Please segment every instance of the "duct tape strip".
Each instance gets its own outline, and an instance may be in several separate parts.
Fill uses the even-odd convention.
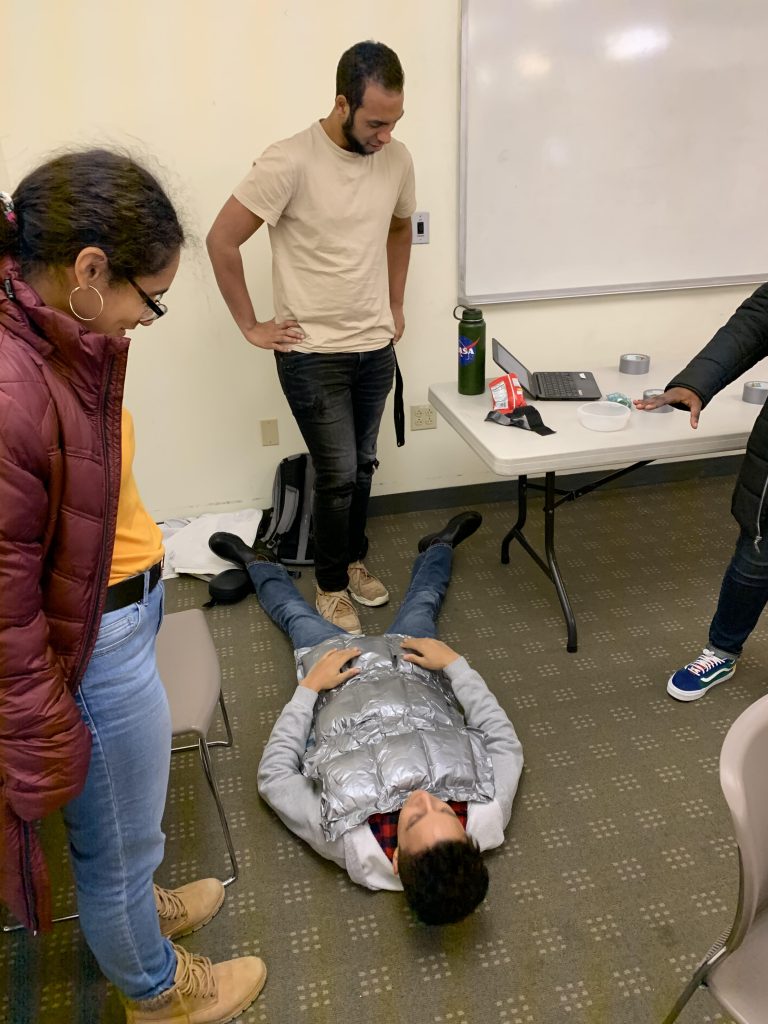
[[[515,409],[509,413],[503,413],[492,410],[485,417],[486,421],[512,427],[517,427],[534,432],[543,437],[555,433],[552,429],[544,425],[540,413],[531,404],[523,407]]]

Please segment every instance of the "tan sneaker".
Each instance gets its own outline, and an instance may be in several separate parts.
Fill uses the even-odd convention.
[[[320,615],[328,621],[336,625],[341,629],[353,635],[362,635],[361,625],[356,611],[351,601],[347,590],[337,591],[324,591],[316,586],[316,608]]]
[[[349,584],[349,594],[359,603],[366,606],[379,606],[388,602],[389,594],[382,582],[368,571],[362,561],[357,561],[350,564],[348,568]]]
[[[208,878],[193,882],[173,890],[168,890],[154,885],[155,901],[160,921],[161,932],[164,937],[172,939],[188,935],[204,926],[216,915],[223,903],[225,893],[223,884],[216,878]]]
[[[126,1024],[225,1024],[237,1017],[256,999],[266,981],[266,968],[261,958],[250,956],[238,958],[214,965],[208,958],[190,953],[181,947],[174,945],[177,961],[174,986],[151,1000],[127,1003],[126,1008]]]

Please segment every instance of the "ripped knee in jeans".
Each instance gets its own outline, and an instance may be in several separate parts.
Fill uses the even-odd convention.
[[[376,469],[379,467],[379,461],[375,458],[366,462],[362,462],[358,463],[358,470],[357,468],[358,479],[363,478],[371,478]]]

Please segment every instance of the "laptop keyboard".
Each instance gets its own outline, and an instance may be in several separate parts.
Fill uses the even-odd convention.
[[[580,397],[578,384],[569,376],[554,372],[550,373],[544,372],[538,372],[536,376],[539,387],[540,393],[549,397],[566,399]]]

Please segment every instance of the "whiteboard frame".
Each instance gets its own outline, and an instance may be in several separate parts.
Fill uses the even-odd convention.
[[[463,305],[484,305],[526,301],[679,290],[752,284],[759,284],[768,281],[768,271],[757,274],[662,281],[640,282],[613,285],[547,289],[506,293],[482,293],[468,292],[466,286],[467,214],[468,63],[469,33],[468,29],[470,0],[461,0],[461,18],[459,132],[459,174],[458,265],[459,269],[458,300]]]

